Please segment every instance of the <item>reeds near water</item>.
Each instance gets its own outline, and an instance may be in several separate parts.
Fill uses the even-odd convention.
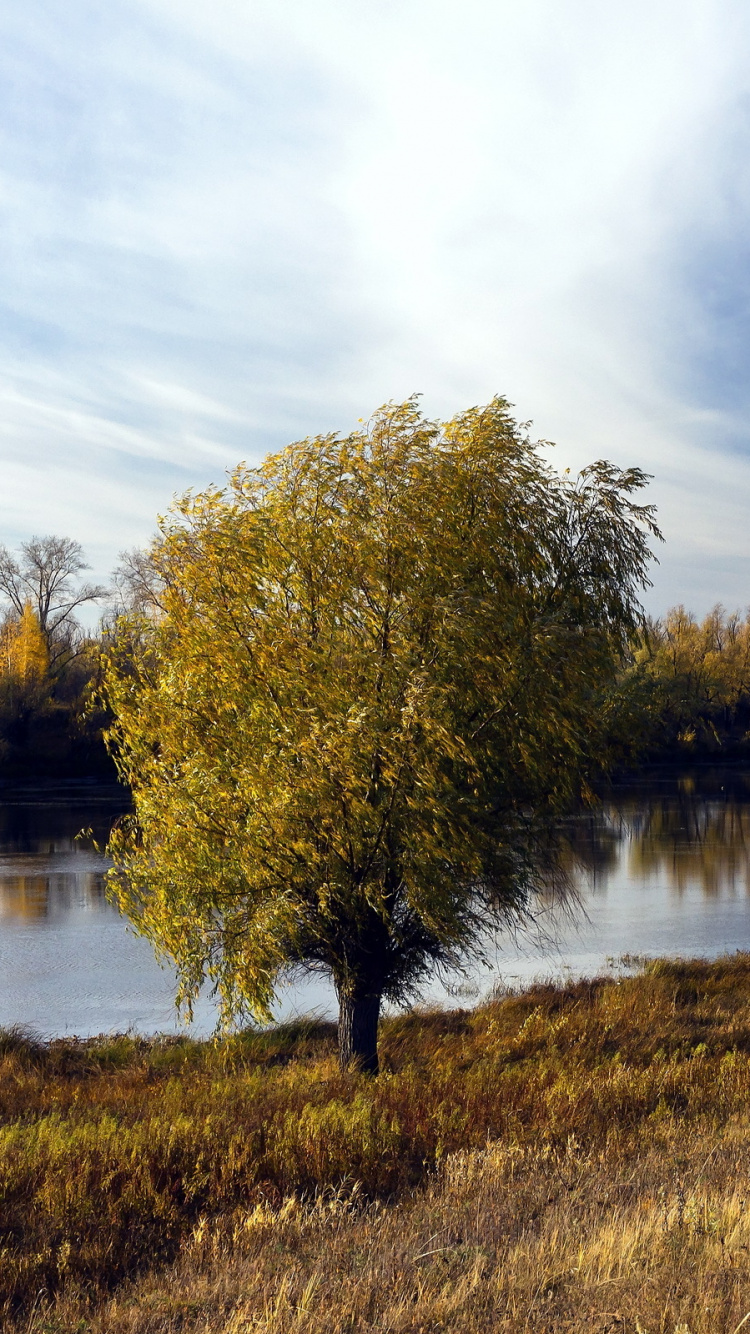
[[[666,1334],[733,1334],[750,1308],[750,956],[739,955],[714,963],[654,963],[634,978],[533,989],[466,1012],[411,1014],[383,1024],[383,1075],[374,1081],[338,1073],[333,1027],[318,1024],[206,1043],[117,1039],[43,1045],[10,1033],[0,1040],[0,1275],[5,1329],[37,1334],[70,1331],[112,1334],[384,1331],[662,1331]]]

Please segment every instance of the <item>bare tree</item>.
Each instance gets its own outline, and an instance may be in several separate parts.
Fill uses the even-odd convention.
[[[48,536],[22,543],[16,556],[0,543],[0,595],[4,594],[14,612],[20,616],[28,602],[36,614],[50,654],[50,662],[53,668],[74,654],[80,630],[75,614],[79,608],[104,596],[107,590],[102,586],[78,581],[81,573],[88,568],[80,543],[69,538]]]
[[[133,548],[119,552],[119,563],[112,575],[115,597],[113,608],[114,618],[123,613],[136,612],[147,614],[157,613],[160,608],[160,596],[163,585],[163,581],[151,550]]]

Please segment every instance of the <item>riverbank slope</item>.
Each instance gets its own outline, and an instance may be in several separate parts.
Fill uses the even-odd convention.
[[[219,1043],[121,1038],[43,1044],[7,1033],[0,1043],[0,1162],[3,1328],[37,1334],[77,1330],[111,1334],[327,1331],[579,1331],[632,1330],[732,1334],[750,1306],[750,956],[738,955],[711,963],[653,962],[635,977],[529,989],[470,1011],[407,1014],[384,1022],[381,1039],[383,1074],[375,1082],[337,1071],[334,1027],[315,1023],[238,1036]]]

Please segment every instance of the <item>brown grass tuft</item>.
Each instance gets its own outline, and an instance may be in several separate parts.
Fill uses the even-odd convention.
[[[633,1331],[666,1334],[732,1334],[750,1308],[750,957],[739,955],[713,963],[653,963],[635,978],[535,988],[470,1011],[405,1015],[386,1022],[382,1034],[383,1075],[376,1081],[339,1074],[332,1026],[311,1024],[212,1043],[119,1039],[52,1044],[33,1055],[0,1047],[0,1252],[6,1329],[35,1334],[82,1330],[105,1334],[331,1331]]]

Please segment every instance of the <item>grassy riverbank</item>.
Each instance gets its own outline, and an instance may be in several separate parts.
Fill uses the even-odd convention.
[[[732,1334],[750,1306],[750,959],[739,955],[711,965],[654,963],[635,978],[532,990],[467,1012],[405,1015],[383,1025],[383,1075],[375,1082],[337,1072],[333,1027],[320,1025],[238,1037],[219,1044],[123,1039],[39,1044],[6,1034],[0,1050],[0,1275],[5,1329],[106,1334],[343,1331],[653,1331]]]

